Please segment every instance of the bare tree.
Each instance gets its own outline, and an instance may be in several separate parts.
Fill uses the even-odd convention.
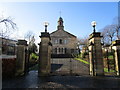
[[[9,18],[0,18],[0,37],[4,38],[8,38],[12,33],[13,31],[17,29],[16,23],[14,23],[11,17],[7,17]]]
[[[104,45],[105,43],[108,44],[109,43],[110,45],[115,38],[116,30],[114,25],[108,25],[105,27],[104,28],[102,32],[103,39]],[[107,41],[106,42],[106,40],[107,40]],[[111,41],[108,41],[109,40]]]
[[[117,25],[116,28],[117,39],[120,39],[120,25]]]
[[[117,39],[120,39],[120,17],[115,17],[113,20],[113,25],[115,26]]]
[[[88,43],[88,37],[83,37],[85,38],[78,38],[78,41],[80,45],[87,45]]]
[[[102,33],[101,33],[103,37],[102,40],[103,44],[106,45],[110,45],[112,42],[113,41],[117,38],[118,39],[120,39],[120,17],[116,17],[113,19],[113,23],[110,25],[105,26],[104,28],[99,31],[102,31]]]
[[[32,38],[34,35],[35,34],[31,31],[30,31],[26,32],[26,34],[24,36],[24,37],[26,40],[27,38],[29,45]]]
[[[106,34],[106,32],[103,28],[101,33],[102,37],[102,40],[101,38],[103,45],[109,44],[109,42],[108,38]]]
[[[86,47],[87,50],[88,46],[87,48],[88,42],[88,37],[86,36],[82,38],[78,38],[79,48],[82,49],[84,47]]]
[[[12,33],[13,31],[17,29],[16,23],[14,23],[12,19],[11,18],[11,17],[6,18],[0,17],[0,35],[1,39],[0,39],[2,42],[1,44],[0,42],[0,46],[3,48],[1,48],[3,53],[5,52],[6,52],[6,51],[8,47],[8,40],[7,40]],[[5,53],[5,54],[6,54],[7,53]]]

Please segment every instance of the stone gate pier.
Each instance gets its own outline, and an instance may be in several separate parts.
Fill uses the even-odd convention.
[[[117,40],[112,43],[113,45],[112,49],[116,52],[114,54],[115,56],[115,67],[116,73],[119,77],[120,75],[120,40]]]
[[[94,33],[90,34],[89,39],[89,53],[90,67],[90,75],[95,76],[103,76],[104,74],[103,58],[102,49],[101,41],[101,37],[102,37],[100,32],[92,32]]]
[[[17,55],[16,62],[16,75],[24,75],[26,72],[27,66],[26,68],[27,60],[27,41],[25,40],[18,40],[17,47],[17,53],[16,57]]]
[[[50,74],[51,70],[51,45],[52,45],[50,41],[51,40],[50,35],[46,30],[45,32],[41,32],[41,37],[40,35],[41,41],[39,45],[39,63],[38,76],[46,76]]]

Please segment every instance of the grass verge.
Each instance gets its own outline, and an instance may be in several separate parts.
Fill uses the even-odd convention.
[[[90,64],[90,63],[86,61],[79,58],[76,58],[74,59],[82,62],[86,64]]]
[[[108,72],[108,68],[104,68],[104,72]],[[115,72],[115,70],[110,69],[109,72]]]
[[[90,63],[86,61],[79,58],[75,58],[75,60],[77,60],[86,64],[90,64]],[[108,72],[108,68],[104,68],[104,72]],[[109,72],[115,72],[115,70],[110,69]]]

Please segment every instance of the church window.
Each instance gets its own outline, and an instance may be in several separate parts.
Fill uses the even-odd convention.
[[[67,52],[67,48],[65,48],[65,55]]]
[[[61,50],[59,47],[59,52],[60,54]]]
[[[65,44],[67,44],[67,40],[65,38],[64,43]]]
[[[61,51],[63,54],[63,48],[60,49],[62,49]]]
[[[55,48],[55,53],[57,53],[57,48]]]
[[[59,44],[62,44],[62,39],[60,39],[59,42]]]
[[[57,38],[55,41],[55,44],[59,43],[58,42]]]

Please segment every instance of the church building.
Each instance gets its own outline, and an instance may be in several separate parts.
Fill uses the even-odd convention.
[[[51,38],[51,42],[53,47],[52,48],[52,54],[63,54],[61,55],[65,54],[63,55],[68,54],[75,54],[77,51],[77,37],[74,35],[64,30],[63,20],[61,16],[58,21],[58,23],[57,30],[53,32],[50,34]]]

